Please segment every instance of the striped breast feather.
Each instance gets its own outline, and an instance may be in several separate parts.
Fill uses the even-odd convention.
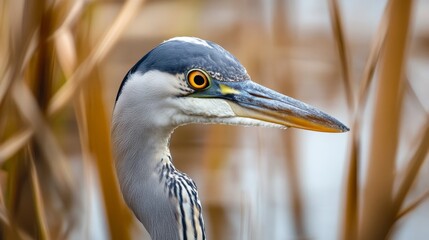
[[[206,238],[205,230],[202,215],[202,209],[195,182],[187,176],[187,175],[176,170],[172,164],[165,164],[162,168],[162,173],[161,175],[164,181],[165,187],[168,192],[169,197],[176,210],[175,214],[179,232],[179,236],[181,240],[205,240]]]

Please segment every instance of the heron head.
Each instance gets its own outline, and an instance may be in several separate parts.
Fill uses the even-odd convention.
[[[284,95],[251,81],[245,69],[233,55],[215,43],[191,37],[177,37],[163,42],[143,57],[128,73],[122,83],[117,96],[114,117],[119,118],[125,115],[139,121],[154,127],[161,126],[175,127],[189,123],[213,123],[278,127],[282,128],[291,127],[324,132],[345,132],[349,129],[336,119],[307,104]]]

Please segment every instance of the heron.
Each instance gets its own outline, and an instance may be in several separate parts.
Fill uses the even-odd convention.
[[[346,126],[336,119],[314,107],[253,82],[242,64],[230,53],[216,43],[193,37],[175,37],[161,43],[144,56],[128,71],[119,88],[112,116],[112,143],[115,154],[115,167],[120,188],[125,202],[148,232],[153,240],[168,240],[206,239],[202,209],[195,182],[189,177],[174,167],[169,148],[170,137],[175,129],[182,125],[194,123],[209,124],[221,124],[268,127],[284,129],[289,127],[326,132],[345,132],[349,130]]]

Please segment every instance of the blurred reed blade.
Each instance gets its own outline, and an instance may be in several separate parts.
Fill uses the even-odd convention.
[[[357,238],[358,217],[359,197],[358,176],[359,178],[359,165],[360,141],[356,136],[355,138],[357,130],[353,130],[352,135],[350,141],[351,146],[349,148],[350,150],[348,171],[347,174],[345,194],[345,203],[343,215],[343,227],[339,229],[341,230],[341,234],[340,239],[347,240],[353,240]]]
[[[3,101],[3,100],[8,92],[13,81],[12,80],[12,72],[10,68],[7,68],[4,73],[0,73],[3,75],[0,75],[1,79],[0,84],[0,106],[2,105]]]
[[[85,111],[83,114],[87,120],[84,124],[87,129],[87,136],[88,150],[93,157],[99,174],[103,197],[104,205],[106,211],[110,234],[111,239],[130,239],[130,234],[131,216],[124,211],[126,209],[116,180],[116,175],[114,170],[111,144],[110,137],[110,130],[105,108],[103,101],[102,88],[101,81],[95,73],[91,75],[92,80],[83,91],[85,102]]]
[[[23,185],[22,176],[28,177],[28,168],[24,167],[25,163],[25,158],[24,151],[18,152],[20,161],[12,161],[8,166],[8,173],[7,182],[4,187],[6,191],[5,194],[5,201],[6,213],[9,217],[9,221],[10,225],[3,229],[5,230],[2,237],[6,239],[13,239],[18,236],[18,229],[23,229],[26,233],[28,232],[26,226],[22,226],[19,221],[21,218],[17,217],[22,194],[25,191],[21,191]],[[31,199],[27,197],[26,199]],[[31,204],[25,205],[27,206]],[[28,233],[29,235],[32,233]]]
[[[429,198],[429,191],[426,191],[426,192],[411,203],[407,206],[398,212],[396,216],[395,217],[394,221],[397,222],[402,218],[409,214],[410,213],[415,211],[423,202]],[[393,234],[394,234],[394,230],[393,226],[394,226],[393,224],[390,230],[386,239],[391,239]]]
[[[290,201],[288,209],[290,213],[295,237],[299,239],[304,239],[308,237],[307,226],[307,220],[304,211],[304,202],[302,182],[300,180],[299,167],[299,158],[298,153],[299,145],[297,140],[297,136],[294,131],[289,131],[281,136],[281,140],[282,144],[286,150],[285,153],[278,149],[273,149],[277,151],[277,155],[283,158],[285,177],[287,184],[284,189]],[[292,41],[294,34],[292,30],[293,14],[291,14],[293,7],[293,3],[289,1],[275,0],[273,12],[273,27],[274,31],[272,32],[274,44],[270,44],[268,60],[264,62],[268,63],[267,69],[273,68],[272,62],[280,62],[280,60],[276,59],[276,55],[282,50],[287,53],[284,55],[289,55],[293,46]],[[291,67],[291,61],[288,60],[287,67],[283,69],[279,75],[273,74],[279,84],[280,90],[290,96],[296,95],[296,86],[293,77],[297,71]],[[286,81],[283,79],[290,79],[293,81]],[[270,73],[277,72],[271,69]]]
[[[307,222],[304,213],[304,199],[302,189],[303,189],[299,174],[299,159],[297,151],[298,148],[295,140],[297,139],[295,132],[291,131],[283,135],[283,142],[285,143],[286,155],[285,159],[284,159],[286,167],[286,177],[288,184],[288,192],[287,196],[290,196],[291,200],[289,209],[290,209],[293,221],[294,226],[295,236],[299,239],[304,239],[308,238],[308,234],[306,226]]]
[[[339,9],[337,0],[330,0],[330,13],[332,26],[338,49],[342,71],[347,102],[349,108],[349,112],[352,112],[354,108],[354,95],[352,89],[352,80],[349,67],[350,65],[349,61],[347,48],[346,44],[345,39],[342,20]]]
[[[25,69],[27,68],[28,64],[36,51],[38,43],[38,38],[36,30],[27,40],[24,47],[20,51],[17,55],[19,56],[10,57],[9,64],[6,68],[4,75],[0,75],[1,76],[0,87],[0,107],[4,98],[9,91],[11,87],[14,82],[13,80],[20,76]]]
[[[37,46],[38,37],[37,31],[39,30],[38,25],[38,21],[34,21],[35,15],[37,14],[38,8],[33,9],[31,4],[35,2],[31,1],[26,1],[24,4],[26,9],[31,9],[34,11],[29,11],[29,14],[23,14],[23,25],[21,31],[12,31],[10,28],[8,32],[10,31],[16,34],[11,34],[11,37],[9,41],[10,45],[8,47],[10,48],[8,56],[6,55],[7,59],[7,63],[4,75],[0,75],[1,79],[0,84],[0,107],[6,95],[6,94],[10,92],[11,87],[14,82],[13,80],[18,79],[27,65]]]
[[[62,70],[67,78],[71,76],[75,68],[77,61],[77,56],[75,44],[73,36],[71,29],[67,29],[63,28],[61,32],[57,32],[54,39],[55,39],[54,43],[57,52],[61,52],[61,54],[57,54],[57,57]]]
[[[5,200],[4,198],[2,186],[0,184],[0,220],[2,223],[8,227],[10,227],[10,223],[8,213],[7,215],[7,210],[5,204]]]
[[[140,10],[140,6],[143,2],[143,0],[127,0],[112,25],[106,33],[101,39],[99,43],[95,45],[94,49],[84,61],[79,66],[73,74],[64,85],[56,93],[51,100],[48,107],[48,114],[53,115],[68,103],[74,96],[82,83],[89,79],[87,77],[98,63],[102,60],[117,42],[128,24],[138,12]]]
[[[29,63],[31,59],[35,53],[37,49],[39,44],[38,31],[35,31],[31,36],[27,47],[24,52],[24,55],[22,63],[20,66],[18,73],[20,74],[27,68]]]
[[[46,212],[43,199],[42,200],[42,195],[40,185],[36,168],[34,161],[34,158],[31,150],[28,151],[29,159],[29,165],[30,169],[33,198],[35,206],[36,214],[37,219],[36,220],[38,228],[38,234],[40,234],[40,238],[43,240],[49,240],[50,238],[50,233],[49,235],[47,220],[45,212]]]
[[[222,179],[219,175],[220,171],[219,170],[223,168],[227,161],[219,161],[220,159],[224,159],[231,154],[227,147],[216,148],[212,146],[223,141],[221,139],[227,139],[232,142],[237,134],[236,129],[232,129],[226,132],[221,131],[222,127],[221,126],[213,125],[208,128],[208,132],[204,137],[204,144],[202,148],[202,160],[204,168],[204,180],[207,184],[207,189],[211,190],[206,192],[211,194],[208,196],[217,196],[224,192],[224,184],[219,184],[219,182],[212,179]],[[229,222],[228,215],[228,209],[223,204],[216,202],[212,202],[206,205],[204,210],[211,224],[211,237],[214,239],[221,239],[224,234],[232,231],[230,224],[224,224]]]
[[[6,207],[3,205],[1,205],[0,208],[0,222],[2,223],[3,231],[4,231],[7,229],[5,228],[10,229],[15,232],[17,239],[24,240],[31,240],[32,238],[27,234],[19,229],[16,229],[16,226],[12,226],[8,216]]]
[[[6,68],[7,62],[7,60],[9,57],[10,52],[8,47],[10,38],[9,33],[10,35],[9,28],[9,23],[8,6],[9,2],[4,0],[0,0],[0,34],[1,32],[0,41],[0,51],[2,54],[2,58],[0,58],[0,79],[2,79],[2,77]]]
[[[34,132],[32,129],[26,129],[22,131],[11,137],[5,142],[1,145],[0,146],[0,165],[5,164],[3,163],[23,147],[27,144]]]
[[[405,171],[405,176],[399,187],[398,193],[397,193],[393,203],[393,208],[397,216],[402,205],[417,176],[420,169],[423,164],[428,152],[429,148],[429,122],[427,122],[423,130],[423,135],[418,146],[410,160]]]
[[[350,149],[350,161],[349,165],[345,200],[346,204],[344,212],[344,226],[342,229],[342,234],[341,239],[346,239],[350,240],[356,238],[358,198],[358,168],[359,170],[358,161],[358,156],[360,148],[359,140],[355,134],[359,130],[352,127],[352,134],[350,142],[351,144]],[[353,83],[350,71],[350,66],[344,31],[342,19],[337,0],[330,0],[329,3],[330,17],[335,40],[338,50],[343,78],[348,108],[351,114],[355,108],[354,101],[354,95],[352,89],[352,83]]]
[[[392,209],[392,197],[394,179],[396,152],[399,138],[400,116],[403,96],[400,90],[404,74],[405,62],[405,53],[411,9],[411,1],[392,0],[390,10],[387,34],[385,42],[385,48],[382,55],[379,78],[377,82],[372,133],[367,177],[365,183],[362,208],[362,218],[360,219],[359,234],[359,239],[372,240],[385,239],[388,233],[396,213]]]
[[[60,26],[55,31],[50,38],[54,39],[55,48],[57,53],[57,57],[60,65],[66,77],[66,78],[70,78],[73,72],[76,68],[77,60],[77,53],[73,33],[72,29],[72,25],[79,17],[82,13],[85,2],[85,0],[76,0],[78,1],[73,1],[72,6]]]
[[[381,20],[376,32],[375,38],[372,43],[368,59],[366,63],[362,77],[360,82],[360,86],[358,98],[358,106],[355,112],[356,116],[359,116],[363,108],[368,97],[369,87],[375,71],[380,55],[381,51],[383,50],[387,33],[387,29],[388,23],[390,16],[389,17],[390,11],[391,1],[387,1]],[[360,122],[359,120],[355,122]]]
[[[59,24],[61,25],[56,29],[52,35],[52,38],[56,38],[57,35],[62,33],[65,30],[70,30],[70,27],[71,29],[73,23],[78,20],[82,12],[83,12],[84,6],[87,1],[85,0],[75,0],[73,1],[68,1],[68,2],[73,5],[66,11],[66,15],[67,16],[63,17],[63,21]],[[58,3],[58,9],[59,7],[60,3],[59,5]]]
[[[18,57],[10,57],[9,64],[6,68],[4,75],[0,75],[1,79],[0,84],[0,107],[6,95],[9,91],[14,82],[13,80],[17,78],[27,67],[37,48],[38,42],[37,32],[34,32],[29,39],[24,49],[21,49],[20,55],[22,55],[22,58],[15,59]]]
[[[360,137],[361,124],[363,116],[363,109],[368,96],[369,86],[373,77],[379,58],[381,52],[383,48],[387,30],[387,22],[390,4],[387,3],[379,26],[375,38],[372,42],[372,45],[369,56],[366,62],[362,79],[360,82],[360,90],[357,101],[357,105],[354,110],[352,127],[349,150],[349,164],[347,176],[345,203],[345,209],[343,219],[344,226],[341,230],[341,235],[340,239],[355,239],[357,232],[359,205],[359,179],[359,157],[361,140]]]
[[[419,206],[426,200],[429,198],[429,191],[428,191],[423,194],[423,195],[418,198],[413,202],[406,207],[404,208],[400,211],[398,213],[396,216],[395,222],[396,221],[397,221],[409,213],[413,211]]]
[[[341,239],[353,239],[357,237],[357,233],[359,212],[359,175],[359,171],[360,131],[363,114],[363,109],[367,100],[369,87],[375,71],[386,38],[387,28],[387,21],[390,12],[389,10],[390,2],[388,2],[384,10],[375,38],[372,42],[369,55],[367,59],[360,84],[360,89],[357,102],[357,106],[354,111],[351,135],[351,145],[349,148],[349,166],[347,174],[345,204],[345,209],[343,219],[343,227],[341,230]]]
[[[43,115],[38,106],[31,92],[26,85],[21,81],[16,81],[12,89],[12,95],[20,113],[34,132],[34,136],[40,147],[47,161],[51,173],[52,173],[58,188],[64,197],[68,196],[72,191],[72,180],[68,165],[67,167],[66,157],[59,146],[54,135],[45,121]]]
[[[88,133],[89,135],[88,126],[88,121],[85,108],[85,98],[82,92],[83,91],[81,91],[75,103],[74,109],[78,126],[79,133],[79,137],[82,148],[82,150],[84,154],[89,151],[88,148],[88,140],[89,138]]]
[[[421,110],[426,113],[427,119],[429,119],[429,114],[426,109],[425,106],[421,100],[416,93],[411,84],[408,78],[407,78],[405,82],[406,91],[411,98],[414,99],[414,100]]]
[[[2,226],[5,226],[10,227],[10,223],[9,218],[6,213],[7,211],[4,205],[1,205],[0,208],[0,220],[4,225]]]
[[[350,155],[349,159],[350,159],[347,182],[344,217],[344,227],[342,228],[341,239],[351,239],[355,238],[357,233],[359,198],[358,178],[360,145],[360,125],[363,114],[363,108],[367,98],[369,86],[373,77],[379,58],[381,52],[383,48],[387,30],[387,22],[390,4],[387,2],[376,36],[372,43],[372,45],[368,59],[365,66],[364,71],[360,85],[360,90],[354,114],[352,127],[351,146],[349,151]]]

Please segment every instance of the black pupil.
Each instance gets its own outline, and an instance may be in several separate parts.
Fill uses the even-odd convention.
[[[198,75],[194,77],[194,83],[199,86],[201,86],[205,84],[205,80],[203,76],[199,75]]]

